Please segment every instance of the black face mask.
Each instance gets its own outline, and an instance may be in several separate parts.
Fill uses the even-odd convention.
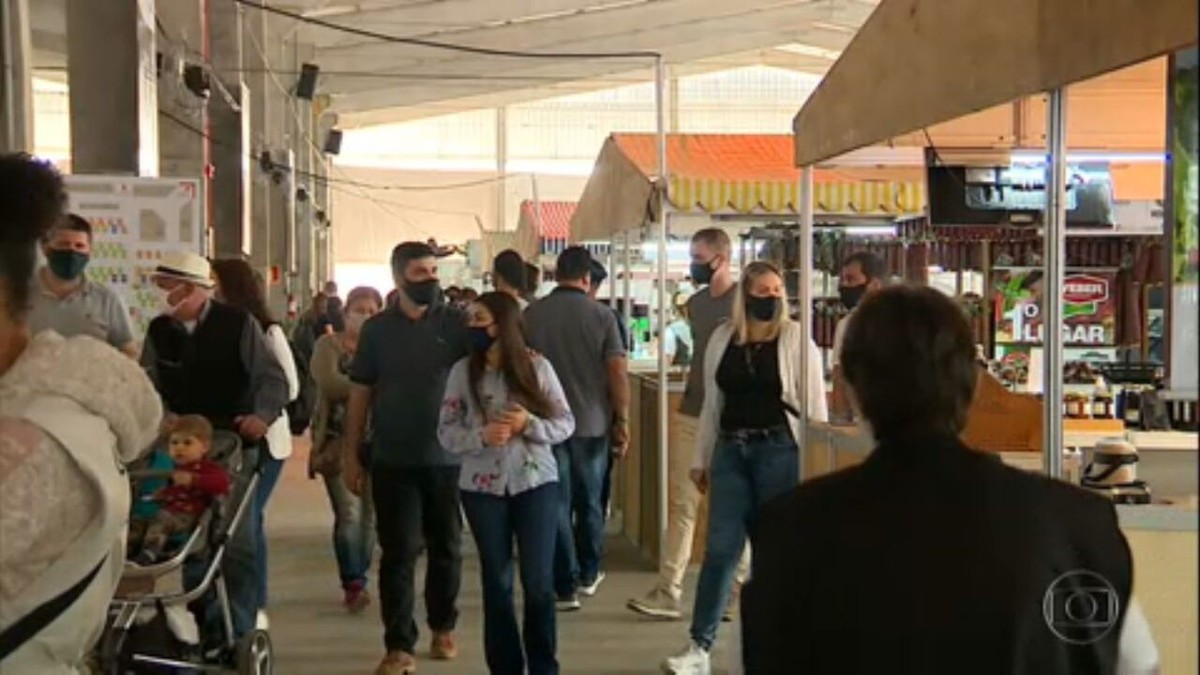
[[[762,322],[769,322],[774,320],[778,316],[780,302],[778,297],[762,297],[750,296],[746,301],[746,310],[749,317]]]
[[[715,260],[707,263],[692,262],[690,266],[690,275],[693,281],[700,285],[710,285],[714,272],[712,265]]]
[[[440,292],[439,282],[436,278],[419,282],[406,282],[405,286],[403,290],[413,303],[421,307],[432,305]]]
[[[866,284],[857,286],[840,286],[838,290],[841,303],[848,309],[853,310],[861,301],[867,289]]]

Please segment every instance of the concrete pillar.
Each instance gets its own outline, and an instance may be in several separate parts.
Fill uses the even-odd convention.
[[[204,206],[206,223],[210,188],[208,175],[208,143],[203,134],[208,123],[206,101],[187,89],[183,82],[183,69],[186,64],[200,65],[205,39],[203,10],[200,0],[174,0],[160,3],[157,9],[157,19],[162,23],[164,35],[159,38],[159,47],[164,56],[164,69],[158,87],[159,125],[158,131],[160,176],[200,180],[201,202]],[[209,246],[209,233],[206,226],[202,247],[207,255]]]
[[[210,123],[212,176],[211,218],[213,238],[212,253],[218,257],[239,257],[247,255],[251,248],[249,224],[249,176],[251,151],[249,121],[249,96],[245,94],[241,73],[243,46],[242,25],[244,9],[234,2],[208,2],[209,52],[214,73],[213,92],[208,106]]]
[[[158,176],[158,130],[156,38],[154,0],[67,0],[68,68],[73,173],[82,174],[128,174],[144,176]]]
[[[0,0],[0,152],[32,151],[34,147],[32,81],[32,54],[28,0]]]
[[[301,300],[311,298],[317,287],[316,270],[316,250],[314,232],[314,199],[316,195],[315,167],[317,154],[313,113],[313,102],[291,97],[292,113],[290,120],[289,140],[295,154],[295,185],[297,197],[295,201],[295,237],[296,262],[294,291]],[[299,73],[304,62],[312,62],[315,57],[315,46],[294,41],[291,46],[292,52],[292,72]]]
[[[264,12],[250,11],[243,16],[243,76],[249,95],[249,122],[252,153],[257,157],[265,150],[271,151],[272,161],[281,166],[289,166],[288,119],[292,113],[289,88],[294,78],[289,74],[279,72],[290,70],[290,55],[283,45],[284,39],[280,30],[285,23]],[[250,259],[254,266],[265,271],[277,269],[281,277],[268,284],[268,302],[273,312],[282,317],[286,312],[288,295],[291,291],[292,279],[289,275],[289,253],[291,188],[289,179],[275,177],[265,172],[252,160],[250,170]]]

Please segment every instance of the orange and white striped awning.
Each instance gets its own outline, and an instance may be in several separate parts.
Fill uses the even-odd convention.
[[[794,165],[794,141],[790,135],[749,135],[668,135],[668,202],[675,211],[724,215],[793,215],[799,213],[799,172]],[[572,220],[572,240],[601,239],[642,226],[655,206],[652,199],[658,164],[656,138],[650,134],[615,134],[606,141]],[[852,168],[818,169],[814,171],[814,210],[817,215],[898,219],[922,214],[926,207],[924,167],[897,168]]]
[[[710,213],[769,214],[797,213],[799,209],[799,189],[797,181],[777,182],[736,181],[673,177],[670,181],[668,200],[675,209],[684,212],[700,210]],[[814,211],[821,214],[856,216],[903,216],[921,213],[926,206],[924,184],[913,181],[873,181],[851,182],[834,180],[814,183]]]

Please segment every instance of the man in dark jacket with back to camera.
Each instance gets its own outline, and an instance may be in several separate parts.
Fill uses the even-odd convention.
[[[395,302],[364,324],[350,374],[353,385],[347,413],[343,479],[356,495],[370,488],[375,503],[377,535],[382,552],[380,563],[380,590],[387,653],[375,672],[379,675],[406,675],[416,670],[415,565],[424,544],[428,552],[424,599],[429,627],[433,633],[430,653],[435,660],[454,659],[458,652],[452,635],[458,617],[457,602],[461,579],[461,522],[458,485],[460,459],[440,446],[436,434],[441,405],[450,368],[467,353],[465,313],[444,303],[439,283],[436,252],[428,244],[407,241],[392,251],[391,266],[398,291]],[[370,466],[362,467],[357,451],[366,439],[370,446]],[[370,410],[371,439],[364,437]]]
[[[1157,654],[1144,617],[1132,596],[1132,558],[1111,502],[1066,483],[1006,466],[996,456],[972,450],[959,441],[977,378],[972,334],[960,308],[939,291],[930,288],[896,287],[878,291],[858,308],[845,336],[842,364],[853,402],[872,430],[878,446],[862,465],[807,481],[766,506],[752,530],[752,574],[743,595],[744,657],[747,675],[810,673],[1012,674],[1151,673],[1157,670]]]

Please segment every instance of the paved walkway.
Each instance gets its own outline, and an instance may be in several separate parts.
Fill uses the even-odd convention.
[[[267,526],[270,539],[272,626],[279,675],[370,675],[382,653],[381,630],[377,603],[361,616],[348,616],[342,609],[330,537],[332,518],[322,485],[305,477],[306,453],[298,442],[296,455],[290,459],[269,508]],[[644,592],[654,580],[653,569],[636,560],[631,548],[614,539],[610,540],[609,575],[599,594],[579,613],[559,615],[559,659],[564,675],[616,675],[659,672],[660,659],[685,643],[687,623],[643,620],[624,608],[627,598]],[[470,553],[465,563],[459,630],[460,659],[450,664],[421,660],[420,673],[437,675],[486,674],[482,650],[482,614],[477,559]],[[727,643],[731,625],[725,624],[715,658],[716,671],[724,674],[728,656],[720,646]],[[424,625],[420,651],[429,648]]]

